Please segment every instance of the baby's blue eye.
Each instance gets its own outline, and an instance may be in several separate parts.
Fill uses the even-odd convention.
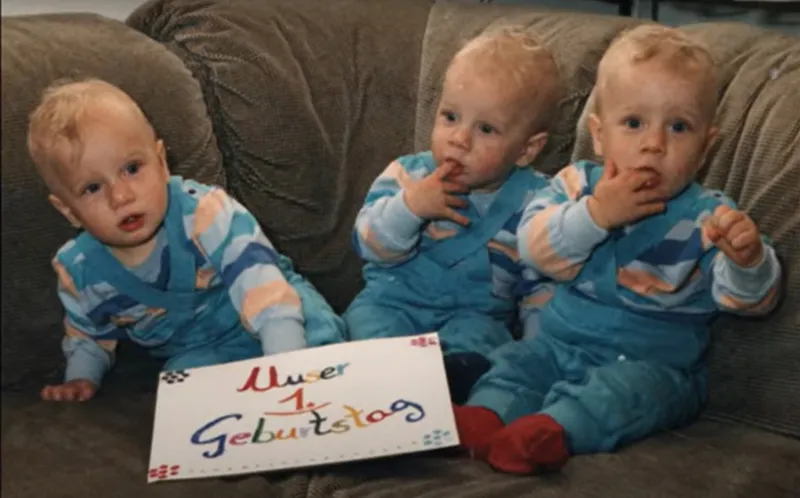
[[[641,127],[641,121],[637,118],[626,118],[624,122],[625,126],[632,129],[637,129]]]
[[[140,167],[139,164],[135,163],[131,163],[125,166],[125,172],[132,175],[137,173]]]
[[[689,130],[689,128],[688,124],[682,121],[677,121],[670,126],[671,131],[675,132],[676,133],[681,133],[685,132]]]
[[[494,127],[488,124],[481,124],[479,127],[480,131],[485,134],[490,134],[494,132],[495,131]]]
[[[97,192],[100,188],[99,184],[97,184],[93,183],[88,185],[84,188],[83,193],[88,194],[92,194]]]
[[[454,122],[458,119],[455,113],[448,111],[443,111],[442,114],[446,121],[450,122]]]

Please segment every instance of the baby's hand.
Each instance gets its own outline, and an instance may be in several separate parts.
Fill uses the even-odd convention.
[[[41,392],[41,398],[46,401],[77,401],[82,402],[90,399],[95,395],[97,388],[91,381],[81,379],[77,379],[60,385],[49,385],[44,387]]]
[[[757,227],[752,219],[742,211],[735,210],[723,205],[715,210],[714,215],[708,218],[703,225],[703,230],[705,234],[715,245],[721,251],[732,261],[739,266],[745,268],[751,268],[760,263],[763,257],[763,244]]]
[[[664,194],[658,187],[652,188],[648,185],[654,179],[654,175],[645,171],[629,170],[618,172],[615,163],[607,161],[602,174],[591,196],[587,200],[587,206],[589,213],[596,224],[606,230],[618,227],[661,212],[664,208],[663,198]]]
[[[450,174],[457,173],[455,165],[449,162],[445,162],[432,173],[412,186],[407,188],[404,193],[404,200],[410,211],[418,217],[426,220],[447,219],[464,226],[469,225],[469,219],[456,212],[453,208],[466,206],[466,201],[452,194],[468,192],[466,187],[460,183],[447,179]]]

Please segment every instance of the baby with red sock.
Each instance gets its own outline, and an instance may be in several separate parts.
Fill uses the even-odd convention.
[[[774,250],[750,217],[720,192],[706,190],[693,180],[716,133],[713,125],[718,87],[714,65],[706,49],[677,29],[648,24],[630,30],[612,43],[599,64],[596,88],[596,107],[588,120],[596,155],[604,157],[605,166],[582,160],[566,167],[526,206],[518,230],[519,255],[529,266],[561,283],[541,313],[538,334],[499,348],[489,358],[493,366],[473,386],[466,406],[453,406],[461,445],[499,471],[524,474],[561,468],[572,455],[613,451],[619,447],[694,420],[707,400],[706,355],[711,320],[721,312],[754,315],[769,313],[778,303],[781,269]]]

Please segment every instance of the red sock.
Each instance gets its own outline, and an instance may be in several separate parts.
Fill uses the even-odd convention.
[[[530,474],[541,470],[550,471],[558,470],[565,465],[569,457],[564,429],[550,416],[542,414],[533,414],[516,420],[495,434],[488,443],[488,449],[486,461],[497,470],[510,473],[523,474]]]
[[[487,444],[491,436],[497,433],[504,425],[500,419],[493,411],[482,407],[453,405],[455,420],[461,447],[471,450],[475,456],[475,458],[484,459],[488,448]]]

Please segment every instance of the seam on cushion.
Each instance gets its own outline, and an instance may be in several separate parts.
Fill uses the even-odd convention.
[[[433,15],[433,10],[437,8],[437,4],[433,3],[428,11],[423,38],[419,50],[417,78],[417,93],[415,106],[414,119],[413,149],[417,149],[420,117],[421,105],[421,101],[423,93],[423,77],[422,77],[424,58],[429,41],[429,34]]]
[[[239,131],[221,103],[220,89],[228,91],[237,96],[247,103],[254,103],[253,99],[222,81],[218,76],[215,68],[205,63],[207,61],[227,61],[245,64],[250,64],[246,59],[222,54],[213,54],[189,48],[186,42],[200,37],[175,37],[171,44],[177,47],[183,52],[187,67],[194,72],[198,72],[203,93],[206,98],[206,104],[212,115],[211,121],[217,135],[219,148],[223,156],[223,167],[228,177],[229,187],[232,192],[238,192],[248,184],[247,168],[237,168],[232,165],[241,163],[239,158],[245,156],[251,157],[269,164],[277,163],[259,155],[241,145],[242,142]],[[264,188],[277,198],[300,205],[307,205],[303,200],[289,195],[284,191],[270,189],[268,181],[258,181]],[[316,233],[309,232],[297,234],[296,238],[314,237]]]
[[[246,65],[253,65],[249,58],[196,50],[189,46],[192,41],[218,38],[214,33],[179,33],[173,36],[173,31],[183,29],[194,24],[196,19],[201,18],[207,27],[222,30],[230,27],[217,25],[213,16],[207,16],[198,11],[180,12],[180,23],[175,22],[172,15],[164,16],[162,3],[158,13],[157,22],[146,25],[148,35],[161,42],[181,59],[200,85],[214,133],[217,138],[217,145],[223,159],[222,170],[227,180],[226,188],[237,195],[248,183],[247,167],[233,167],[241,162],[239,157],[252,157],[269,164],[277,164],[243,147],[239,132],[220,101],[219,89],[227,90],[251,105],[254,100],[221,80],[214,67],[205,62],[209,61],[230,62]],[[262,188],[277,198],[299,205],[307,205],[304,201],[278,190],[270,189],[268,181],[260,181]],[[302,238],[318,235],[315,233],[303,233],[296,236]],[[151,13],[146,13],[148,20]],[[258,54],[251,54],[256,59]]]

